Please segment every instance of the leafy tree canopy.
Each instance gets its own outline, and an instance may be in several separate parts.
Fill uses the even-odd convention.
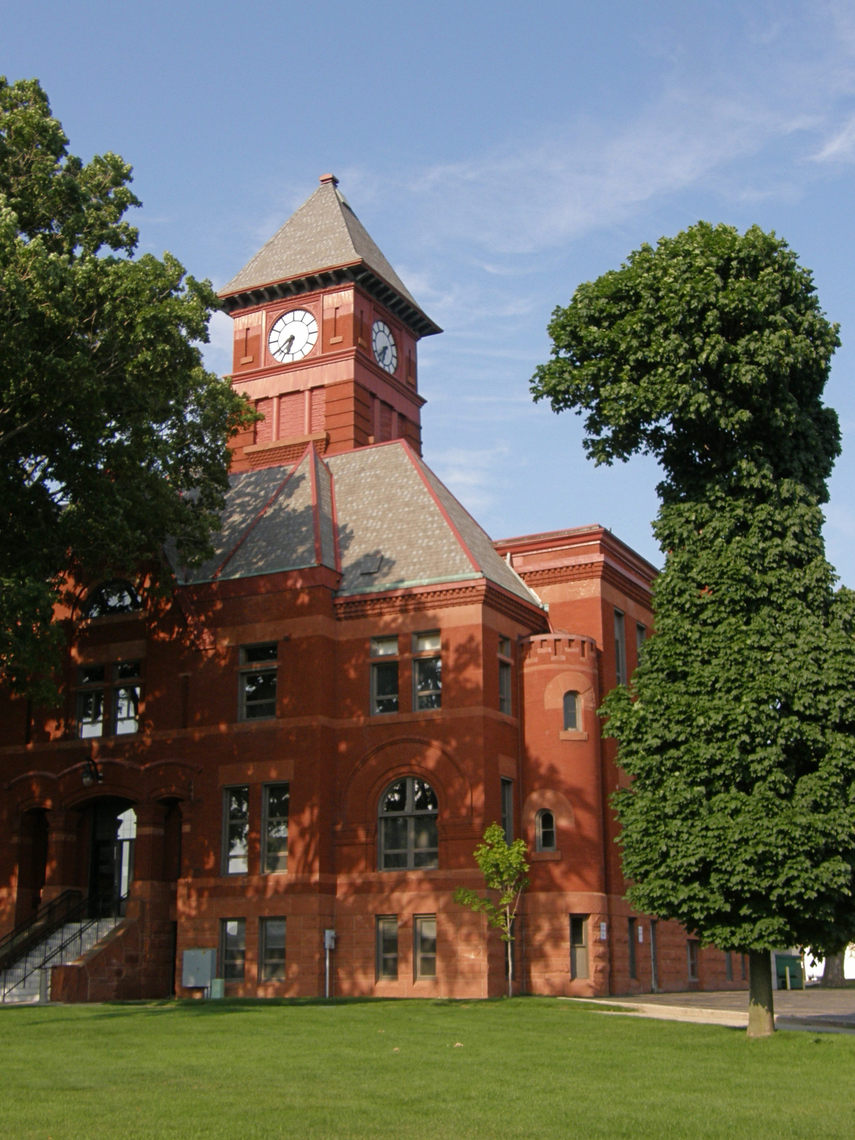
[[[824,318],[810,276],[784,241],[753,226],[742,236],[732,227],[701,222],[673,238],[662,238],[655,248],[645,244],[618,269],[578,287],[569,306],[556,309],[548,329],[554,345],[551,360],[537,369],[531,385],[535,399],[549,398],[554,411],[569,409],[586,413],[586,450],[598,464],[650,452],[660,460],[667,480],[659,487],[663,499],[695,495],[713,480],[728,479],[745,459],[774,478],[789,477],[804,483],[821,502],[827,497],[825,482],[840,448],[837,415],[821,403],[831,357],[839,342],[837,328]]]
[[[159,564],[164,540],[172,536],[182,559],[191,562],[205,555],[227,485],[228,439],[249,414],[226,381],[204,370],[198,345],[206,340],[209,315],[218,302],[208,282],[195,281],[171,255],[134,257],[138,232],[124,218],[129,208],[140,204],[130,189],[131,169],[119,156],[108,153],[85,163],[69,153],[61,124],[52,116],[47,97],[36,80],[9,83],[0,77],[0,679],[18,689],[33,689],[34,676],[50,664],[51,633],[49,618],[67,572],[83,579],[130,572],[142,562]]]
[[[656,634],[646,645],[631,688],[614,689],[604,703],[608,733],[619,740],[621,765],[634,779],[615,799],[622,826],[623,862],[634,904],[649,913],[675,918],[720,948],[745,951],[808,945],[824,952],[848,941],[855,927],[852,896],[855,836],[855,608],[850,591],[832,592],[833,575],[822,553],[819,510],[798,483],[780,484],[761,507],[720,494],[703,503],[662,508],[658,526],[675,542],[654,588]]]
[[[750,1033],[772,1030],[768,951],[795,943],[831,951],[855,934],[853,875],[855,864],[855,606],[849,591],[834,592],[834,575],[823,554],[821,503],[827,499],[826,481],[840,447],[836,414],[821,403],[838,332],[821,311],[810,276],[783,241],[754,227],[742,235],[730,227],[699,223],[682,234],[636,251],[621,268],[577,289],[568,308],[555,310],[550,327],[553,355],[532,377],[534,398],[586,414],[586,450],[599,464],[651,452],[664,468],[655,531],[666,561],[654,587],[655,636],[646,644],[630,688],[616,688],[606,699],[607,732],[619,742],[619,761],[633,781],[616,795],[624,866],[633,903],[649,913],[677,920],[709,942],[751,954]]]

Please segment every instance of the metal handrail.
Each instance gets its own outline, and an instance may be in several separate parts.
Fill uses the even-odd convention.
[[[40,906],[33,916],[17,926],[0,940],[0,969],[6,969],[23,956],[34,946],[61,927],[68,921],[74,921],[74,916],[88,903],[80,890],[71,888],[64,891],[54,899]]]
[[[43,956],[28,968],[25,967],[21,977],[9,984],[8,979],[10,968],[3,968],[2,973],[2,986],[0,986],[0,1003],[5,1003],[9,995],[20,987],[36,972],[47,967],[53,959],[59,957],[60,961],[54,961],[53,965],[64,965],[78,957],[82,954],[83,937],[92,927],[106,920],[108,916],[98,916],[79,923],[76,930],[57,946],[52,948],[45,946]],[[69,947],[76,943],[78,948],[73,956],[66,958],[65,953]],[[118,899],[120,904],[126,902],[127,894]],[[45,934],[44,941],[48,939],[51,935]],[[90,899],[83,899],[87,905]],[[75,919],[68,918],[69,923]],[[121,916],[110,916],[115,919]]]

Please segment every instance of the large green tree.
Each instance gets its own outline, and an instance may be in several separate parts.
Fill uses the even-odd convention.
[[[174,257],[135,256],[138,232],[124,218],[129,208],[140,204],[130,189],[131,167],[109,152],[86,163],[70,154],[61,124],[52,116],[47,97],[36,80],[9,83],[0,77],[0,680],[16,689],[41,692],[37,679],[49,672],[52,656],[51,614],[68,572],[83,579],[127,572],[141,563],[160,564],[164,541],[171,536],[182,558],[190,562],[204,554],[226,489],[229,438],[248,412],[227,383],[204,369],[198,345],[207,339],[208,318],[217,301],[209,284],[189,278]]]
[[[666,559],[654,588],[655,635],[646,646],[630,688],[618,688],[606,699],[607,732],[618,740],[620,762],[633,781],[615,797],[630,898],[640,910],[678,920],[711,944],[750,954],[749,1034],[761,1035],[773,1030],[769,951],[796,943],[832,951],[855,930],[852,890],[855,861],[855,608],[848,590],[836,593],[821,534],[826,481],[839,450],[838,418],[821,401],[838,335],[821,310],[811,277],[785,243],[772,233],[703,224],[634,252],[622,267],[578,288],[568,307],[556,310],[549,328],[554,352],[531,381],[535,398],[586,414],[586,449],[599,464],[650,452],[664,470],[655,532]]]

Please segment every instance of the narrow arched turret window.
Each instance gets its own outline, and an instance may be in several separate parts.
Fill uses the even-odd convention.
[[[555,824],[553,812],[547,809],[541,809],[536,815],[536,851],[554,851],[556,847],[556,837]]]
[[[564,693],[563,702],[563,728],[565,731],[576,730],[579,728],[579,693],[576,691],[568,691]]]

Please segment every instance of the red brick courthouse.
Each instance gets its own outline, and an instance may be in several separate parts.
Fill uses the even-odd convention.
[[[503,944],[482,919],[453,902],[455,887],[482,885],[471,852],[494,819],[529,845],[531,874],[515,945],[518,988],[531,993],[587,995],[744,984],[741,963],[698,944],[676,925],[632,912],[626,903],[609,797],[622,778],[611,742],[602,741],[596,710],[609,688],[631,674],[651,623],[649,586],[655,569],[601,526],[586,526],[493,542],[421,459],[417,350],[420,338],[440,331],[414,300],[329,177],[222,292],[234,325],[233,381],[264,417],[235,443],[231,491],[211,561],[179,577],[172,599],[141,605],[143,582],[92,582],[66,616],[70,640],[62,715],[39,720],[23,700],[0,698],[0,935],[29,922],[49,904],[117,919],[86,953],[51,970],[52,996],[68,1001],[189,994],[185,980],[205,986],[205,964],[231,995],[350,995],[488,997],[505,991]]]

